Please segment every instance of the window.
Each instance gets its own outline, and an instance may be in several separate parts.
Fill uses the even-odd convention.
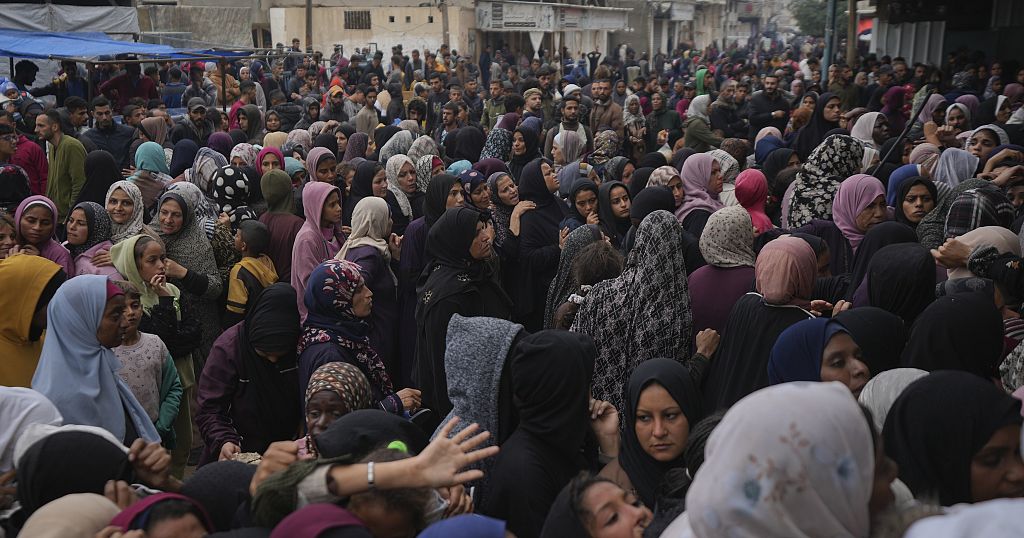
[[[369,11],[345,11],[344,28],[352,30],[367,30],[371,29],[371,20]]]
[[[395,17],[393,16],[389,16],[389,23],[394,23],[395,21]]]
[[[428,16],[428,23],[434,23],[434,17],[432,16]]]
[[[411,23],[411,16],[405,16],[405,23]]]

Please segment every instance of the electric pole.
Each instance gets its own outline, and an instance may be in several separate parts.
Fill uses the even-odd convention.
[[[848,0],[848,18],[847,35],[846,62],[851,68],[856,64],[858,53],[858,27],[857,4],[857,0]]]
[[[312,0],[306,0],[305,7],[305,33],[306,51],[311,53],[313,49],[312,24]]]
[[[836,0],[827,0],[827,7],[825,33],[825,43],[824,56],[822,59],[820,67],[822,78],[822,88],[828,88],[828,66],[832,63],[832,59],[834,52],[835,26],[836,26],[835,16]]]

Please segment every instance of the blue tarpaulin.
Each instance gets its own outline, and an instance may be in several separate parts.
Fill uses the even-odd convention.
[[[112,39],[102,32],[69,32],[59,33],[0,29],[0,56],[22,58],[46,59],[54,57],[90,58],[102,55],[135,54],[154,56],[171,56],[181,51],[170,46],[126,41],[120,41]]]

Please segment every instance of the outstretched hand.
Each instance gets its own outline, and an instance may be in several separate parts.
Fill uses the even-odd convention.
[[[480,470],[463,470],[470,465],[498,453],[498,446],[492,446],[476,449],[491,436],[486,430],[478,433],[479,427],[475,422],[450,438],[449,436],[460,419],[455,417],[441,429],[440,433],[415,459],[425,486],[437,488],[451,486],[482,478],[484,473]]]

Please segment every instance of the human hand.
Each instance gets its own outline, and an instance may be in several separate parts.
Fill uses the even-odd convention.
[[[241,449],[237,444],[230,442],[225,442],[222,446],[219,453],[218,457],[218,461],[223,461],[230,460],[234,454],[241,453]]]
[[[127,168],[122,169],[122,175],[125,179],[134,175],[136,171],[136,167],[129,167]]]
[[[137,477],[144,483],[158,489],[167,490],[170,483],[170,472],[171,458],[170,453],[157,442],[148,443],[142,439],[136,439],[130,447],[128,455],[129,462],[133,465]]]
[[[165,263],[165,273],[166,277],[179,279],[184,278],[188,270],[172,259],[168,258]]]
[[[450,503],[444,513],[444,518],[447,518],[463,514],[473,513],[473,500],[464,486],[459,484],[453,486],[444,488],[438,488],[439,495]]]
[[[1021,178],[1024,174],[1024,166],[1020,165],[1016,165],[1011,167],[1005,167],[995,178],[991,180],[993,184],[1003,188],[1013,180]]]
[[[23,245],[12,247],[11,252],[13,254],[25,254],[29,255],[40,256],[40,252],[38,248],[34,245],[30,244]]]
[[[166,275],[161,273],[153,276],[148,283],[150,287],[154,289],[158,296],[164,296],[162,297],[172,296],[172,294],[166,285]]]
[[[91,261],[93,265],[98,266],[96,267],[111,266],[112,262],[109,251],[104,249],[99,251],[93,256]]]
[[[668,130],[660,130],[657,135],[657,144],[660,146],[666,143],[668,139]]]
[[[586,224],[590,225],[594,225],[599,223],[599,216],[596,210],[587,215],[586,220]]]
[[[820,316],[824,313],[832,310],[834,305],[824,300],[812,300],[810,303],[810,312],[816,316]]]
[[[396,260],[400,260],[403,237],[393,233],[389,236],[388,247],[392,258]]]
[[[401,399],[404,410],[414,411],[420,408],[422,402],[420,390],[409,388],[405,388],[398,391],[397,394]]]
[[[589,405],[589,415],[591,428],[597,438],[602,453],[606,456],[614,456],[618,455],[619,431],[619,424],[620,418],[618,412],[613,405],[608,402],[591,398]]]
[[[535,202],[526,200],[522,200],[517,203],[513,210],[512,214],[512,218],[518,218],[524,213],[528,211],[532,210],[536,208]]]
[[[230,216],[225,212],[221,212],[218,217],[217,224],[223,226],[230,226],[231,221],[230,220]]]
[[[145,531],[140,529],[125,532],[120,527],[114,526],[108,526],[95,534],[95,538],[145,538]]]
[[[832,315],[833,317],[838,314],[847,310],[851,309],[853,306],[852,302],[844,300],[839,300],[834,306],[832,310]]]
[[[568,227],[564,227],[559,232],[559,248],[564,250],[565,243],[569,233]]]
[[[478,433],[479,425],[474,423],[449,438],[456,424],[461,420],[454,416],[441,430],[439,435],[418,455],[414,457],[415,463],[414,469],[420,474],[419,479],[423,486],[439,488],[463,483],[481,478],[484,472],[477,469],[463,471],[467,466],[497,454],[500,449],[496,446],[475,449],[490,437],[490,433],[484,430]]]
[[[135,492],[127,482],[123,481],[116,481],[110,480],[105,483],[104,490],[104,496],[118,506],[122,510],[137,502],[138,498]]]
[[[932,256],[938,264],[948,269],[955,269],[961,267],[966,267],[968,261],[971,253],[971,248],[966,244],[957,240],[956,238],[950,238],[942,245],[937,249],[931,249]]]
[[[249,490],[251,495],[255,496],[257,490],[259,485],[270,476],[287,468],[298,460],[298,447],[294,441],[281,441],[271,443],[264,454],[250,483]]]
[[[705,357],[709,358],[713,355],[720,343],[721,338],[718,332],[712,329],[705,329],[697,333],[695,340],[696,342],[696,351]]]

